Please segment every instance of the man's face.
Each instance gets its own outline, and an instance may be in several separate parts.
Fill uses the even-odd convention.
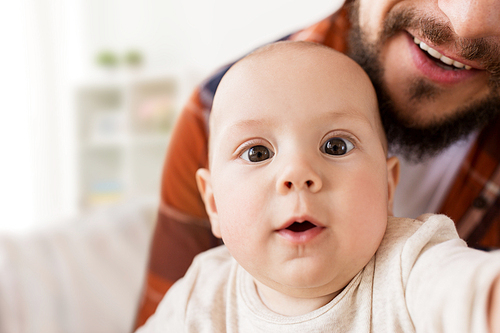
[[[390,141],[399,141],[408,154],[418,158],[436,152],[481,126],[497,114],[500,107],[500,25],[498,21],[500,14],[500,2],[487,0],[480,1],[422,0],[355,0],[354,6],[353,29],[351,37],[351,55],[369,74],[377,89],[383,119]]]
[[[296,297],[320,297],[336,292],[345,286],[369,261],[378,247],[385,231],[388,207],[388,169],[377,111],[375,94],[368,79],[361,70],[345,56],[336,60],[331,57],[332,50],[300,52],[292,49],[288,54],[282,53],[241,66],[227,75],[219,87],[212,116],[211,139],[211,186],[214,196],[204,196],[205,203],[214,207],[207,209],[216,235],[221,236],[231,253],[239,263],[259,281],[271,288]]]

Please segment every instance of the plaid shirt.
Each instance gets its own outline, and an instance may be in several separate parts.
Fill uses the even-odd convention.
[[[462,163],[459,171],[441,207],[440,212],[449,216],[455,221],[459,235],[472,247],[483,248],[500,247],[500,137],[500,118],[498,118],[482,130],[475,143]]]
[[[154,233],[146,279],[139,310],[136,320],[136,327],[141,326],[154,311],[165,293],[176,280],[183,276],[195,255],[221,243],[212,234],[202,201],[198,191],[194,176],[197,169],[208,165],[208,119],[215,91],[222,77],[232,64],[222,68],[196,89],[178,119],[167,153],[163,174],[161,200],[156,228]],[[464,162],[444,203],[441,212],[453,218],[462,237],[468,240],[469,244],[487,247],[500,245],[500,204],[498,196],[500,183],[500,144],[500,120],[483,130]],[[323,44],[345,53],[347,49],[347,37],[350,25],[346,8],[341,8],[338,12],[310,27],[285,37],[281,40],[305,40]]]

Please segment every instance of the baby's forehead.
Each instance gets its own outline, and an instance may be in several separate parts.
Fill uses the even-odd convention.
[[[359,65],[345,55],[323,45],[309,42],[279,42],[262,47],[234,64],[223,77],[217,89],[214,99],[212,115],[215,119],[217,113],[224,110],[225,103],[219,102],[232,95],[245,95],[247,88],[256,82],[261,85],[284,85],[288,81],[303,82],[302,86],[313,84],[321,84],[322,80],[328,83],[336,82],[338,84],[356,86],[357,90],[352,89],[352,98],[366,97],[368,95],[376,98],[372,84],[368,77]],[[304,72],[311,72],[306,78]],[[265,95],[267,91],[263,90],[261,95]],[[335,94],[335,90],[328,93]]]

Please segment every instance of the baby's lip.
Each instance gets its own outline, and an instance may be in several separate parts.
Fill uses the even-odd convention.
[[[288,242],[295,245],[302,244],[306,244],[314,239],[326,229],[324,225],[311,216],[305,216],[293,217],[283,224],[279,229],[275,230],[278,235]]]

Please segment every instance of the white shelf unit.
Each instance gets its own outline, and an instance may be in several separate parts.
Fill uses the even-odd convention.
[[[79,145],[78,149],[79,199],[80,206],[83,210],[101,206],[136,197],[150,201],[154,204],[158,204],[160,189],[162,168],[171,130],[181,105],[183,94],[182,74],[166,74],[164,75],[125,77],[112,77],[85,83],[78,88],[76,96]]]

